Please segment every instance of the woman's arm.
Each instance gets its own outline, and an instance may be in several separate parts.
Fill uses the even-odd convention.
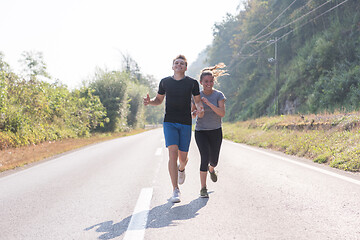
[[[209,106],[218,116],[223,117],[225,116],[225,99],[219,100],[218,103],[219,107],[217,107],[211,103],[204,97],[200,99],[203,101],[201,102],[203,102]]]

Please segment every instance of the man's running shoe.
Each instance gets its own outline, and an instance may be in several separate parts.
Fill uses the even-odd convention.
[[[174,203],[179,203],[181,201],[180,198],[180,191],[177,187],[173,192],[173,194],[171,198],[171,202]]]
[[[178,184],[180,184],[180,185],[184,183],[186,175],[185,173],[185,169],[182,171],[178,170]]]

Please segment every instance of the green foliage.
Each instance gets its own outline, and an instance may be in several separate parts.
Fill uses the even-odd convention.
[[[318,156],[314,159],[314,162],[321,163],[325,163],[327,162],[329,158],[329,154],[322,154]]]
[[[4,58],[4,54],[0,51],[0,72],[9,72],[10,68],[8,63],[5,62],[3,58]]]
[[[206,64],[207,52],[208,51],[204,50],[202,52],[198,54],[196,61],[193,62],[188,68],[186,72],[187,75],[197,79],[199,79],[200,73],[200,72],[203,68],[207,67]]]
[[[129,74],[125,72],[113,71],[107,71],[98,69],[93,80],[89,86],[95,90],[94,94],[98,96],[106,109],[109,122],[105,123],[105,131],[118,132],[126,129],[127,127],[126,121],[128,113],[128,108],[127,104],[128,100],[128,96]]]
[[[87,88],[83,88],[72,92],[68,90],[66,86],[58,82],[51,84],[37,79],[38,75],[34,75],[28,80],[19,77],[8,70],[8,72],[2,71],[0,73],[0,149],[7,147],[13,147],[31,144],[36,144],[44,141],[57,140],[72,137],[88,136],[92,130],[102,125],[105,120],[106,113],[105,109],[97,96],[93,95],[93,90]]]
[[[108,71],[100,69],[97,69],[95,76],[89,86],[95,90],[94,94],[98,96],[106,109],[107,115],[109,121],[105,123],[104,131],[108,131],[115,132],[128,130],[130,128],[134,128],[143,127],[146,122],[146,118],[153,114],[146,112],[143,103],[143,99],[149,91],[153,91],[154,87],[154,81],[151,76],[145,77],[141,74],[137,65],[132,59],[126,58],[126,68],[122,71]]]
[[[10,68],[8,64],[3,60],[4,56],[4,55],[1,51],[0,54],[0,125],[2,121],[7,108],[8,87],[8,85],[7,83],[10,76]],[[1,124],[0,126],[1,128]]]
[[[146,86],[133,83],[130,85],[129,92],[129,113],[127,117],[127,124],[133,128],[143,127],[145,124],[145,107],[143,104],[143,97],[148,93],[148,89]]]
[[[22,53],[22,57],[19,62],[23,65],[23,73],[30,79],[35,77],[42,76],[49,78],[50,78],[50,76],[47,72],[47,67],[44,60],[42,52],[30,51],[25,51]]]
[[[0,114],[2,114],[6,111],[7,105],[7,90],[6,73],[3,71],[1,71],[0,74]]]
[[[145,109],[146,115],[146,122],[153,125],[162,123],[164,116],[164,112],[165,110],[163,105],[161,105],[157,106],[148,107]]]
[[[0,149],[40,143],[40,142],[80,137],[88,137],[93,131],[107,131],[114,132],[123,131],[144,126],[147,118],[157,119],[157,113],[146,112],[143,103],[143,98],[148,93],[153,93],[156,87],[154,78],[150,76],[143,76],[136,62],[128,56],[124,57],[125,67],[123,71],[110,71],[97,69],[91,82],[78,89],[71,91],[59,81],[49,84],[50,77],[46,70],[46,66],[41,52],[23,52],[21,61],[24,67],[24,77],[19,77],[11,71],[9,65],[3,61],[3,55],[0,51]]]
[[[75,108],[73,113],[79,120],[79,128],[81,127],[87,129],[94,130],[100,127],[100,128],[104,127],[104,123],[107,122],[106,115],[106,110],[101,102],[99,97],[94,94],[95,90],[86,87],[82,87],[82,88],[78,90],[74,90],[71,95],[71,99],[76,103]],[[85,132],[86,134],[89,132]]]
[[[309,103],[311,107],[315,111],[321,109],[326,109],[332,111],[338,109],[345,108],[350,111],[359,109],[360,105],[360,67],[348,64],[340,64],[333,69],[333,70],[322,76],[319,79],[314,85],[313,97]]]

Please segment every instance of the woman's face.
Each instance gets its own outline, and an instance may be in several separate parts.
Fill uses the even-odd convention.
[[[204,76],[203,77],[201,82],[200,82],[203,87],[204,90],[212,90],[212,89],[214,85],[214,77],[210,75],[206,75]]]

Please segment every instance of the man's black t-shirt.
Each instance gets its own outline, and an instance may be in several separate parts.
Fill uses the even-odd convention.
[[[164,122],[181,123],[179,124],[192,125],[191,110],[191,101],[192,95],[196,96],[200,94],[198,81],[190,77],[186,76],[180,80],[176,80],[171,77],[167,77],[161,80],[159,86],[158,94],[162,95],[166,94],[165,109],[165,113]]]

